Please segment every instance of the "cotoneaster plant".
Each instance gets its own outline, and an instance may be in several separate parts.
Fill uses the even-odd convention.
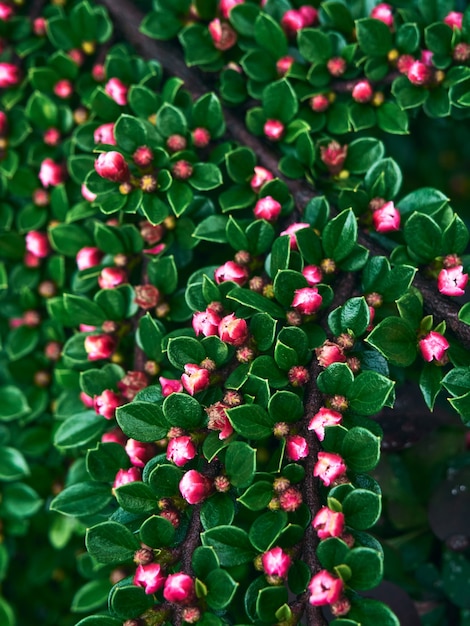
[[[470,313],[463,301],[468,280],[468,229],[443,193],[430,186],[403,192],[400,164],[387,153],[384,134],[406,134],[415,115],[466,119],[470,10],[461,13],[450,3],[418,2],[405,6],[335,2],[294,5],[284,1],[138,2],[71,2],[0,3],[0,35],[4,40],[0,60],[0,231],[2,424],[2,576],[7,578],[0,609],[1,622],[13,626],[16,613],[24,621],[83,626],[231,625],[394,626],[401,623],[388,604],[372,597],[392,553],[382,510],[398,491],[381,491],[379,459],[384,432],[377,417],[392,410],[410,384],[419,389],[429,412],[445,403],[469,423]],[[423,625],[468,621],[468,536],[455,530],[450,535],[434,528],[443,561],[404,579],[403,588],[421,602],[430,595],[440,611],[423,611]],[[23,607],[10,584],[26,557],[35,573],[44,570],[71,601],[70,612],[50,594]],[[466,476],[465,438],[461,428],[447,470]],[[46,537],[52,548],[34,562],[35,545]],[[79,574],[68,571],[85,534],[86,551],[77,560]],[[178,35],[185,57],[173,42],[153,42],[143,35],[169,40]],[[431,559],[431,547],[416,561]],[[22,575],[19,590],[31,582]]]

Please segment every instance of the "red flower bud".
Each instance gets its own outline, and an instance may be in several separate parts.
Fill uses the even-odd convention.
[[[64,182],[66,175],[62,164],[55,163],[52,159],[47,158],[42,161],[39,174],[39,178],[42,184],[46,188],[50,186],[56,186]]]
[[[311,605],[320,606],[331,604],[338,601],[343,591],[343,581],[339,578],[334,577],[326,570],[320,570],[311,580],[308,586],[310,593],[309,601]]]
[[[162,571],[161,565],[158,563],[150,563],[146,565],[140,564],[136,570],[133,581],[134,585],[139,586],[144,588],[146,594],[152,594],[162,588],[166,579]]]
[[[155,286],[148,284],[144,285],[139,285],[135,286],[135,297],[134,301],[141,309],[147,310],[156,307],[160,299],[160,292]]]
[[[106,76],[105,72],[105,68],[103,64],[95,64],[92,69],[92,75],[93,79],[97,82],[102,82],[104,81]]]
[[[108,80],[105,86],[105,91],[118,105],[123,106],[127,104],[127,100],[128,88],[120,79],[116,78],[112,78]]]
[[[185,160],[178,160],[172,165],[171,170],[174,177],[179,180],[186,180],[192,176],[193,172],[193,165],[189,161]]]
[[[327,367],[333,363],[339,362],[346,363],[346,357],[344,353],[342,348],[335,343],[326,340],[323,345],[315,349],[315,351],[320,367]]]
[[[244,319],[238,318],[232,312],[232,314],[225,316],[221,321],[219,325],[218,333],[221,340],[231,345],[240,346],[247,341],[249,334],[247,323]]]
[[[312,286],[322,282],[323,278],[323,274],[322,270],[319,266],[313,265],[308,265],[303,268],[302,274],[306,279],[309,285]]]
[[[116,287],[127,282],[127,273],[125,269],[114,267],[106,267],[102,269],[102,270],[98,278],[98,283],[101,289],[111,289]]]
[[[94,132],[94,142],[97,144],[116,145],[116,142],[114,134],[114,128],[115,124],[112,122],[103,124],[96,128]]]
[[[208,497],[212,488],[211,481],[205,476],[195,470],[189,470],[184,475],[179,484],[179,489],[182,496],[189,504],[198,504]]]
[[[221,51],[225,51],[233,47],[237,41],[237,34],[227,22],[221,22],[221,19],[216,18],[209,23],[208,28],[215,48]]]
[[[20,82],[20,71],[18,67],[10,63],[0,62],[0,88],[7,88],[12,87],[16,85]]]
[[[306,223],[293,223],[286,229],[280,233],[281,236],[285,235],[289,235],[290,239],[290,250],[298,250],[297,242],[295,233],[299,230],[306,228],[310,228],[310,224]]]
[[[84,346],[88,356],[88,360],[100,360],[109,358],[113,353],[116,347],[116,340],[111,336],[106,334],[102,335],[90,335],[85,338]]]
[[[207,146],[211,140],[211,136],[209,131],[205,128],[201,127],[196,127],[192,132],[193,145],[197,148],[203,148]]]
[[[290,306],[295,309],[300,313],[304,315],[311,315],[319,309],[322,303],[322,297],[319,293],[317,288],[307,287],[295,290],[293,300]]]
[[[426,64],[421,61],[414,61],[409,68],[407,72],[407,76],[409,80],[412,84],[420,86],[428,84],[432,76],[432,71]]]
[[[97,414],[101,415],[107,419],[111,419],[115,417],[116,408],[123,404],[123,400],[121,396],[113,391],[108,389],[103,391],[100,395],[94,397],[94,408]]]
[[[189,461],[193,459],[196,455],[197,451],[196,447],[192,441],[190,436],[179,436],[171,439],[168,444],[166,458],[172,461],[179,467],[184,466]]]
[[[85,184],[81,184],[81,193],[85,200],[89,201],[87,202],[92,202],[96,199],[97,195],[93,193],[87,188]]]
[[[219,438],[221,440],[228,438],[233,432],[233,428],[228,418],[226,411],[227,407],[221,402],[217,402],[205,409],[209,419],[207,427],[211,430],[216,430],[220,431]]]
[[[352,93],[352,97],[356,102],[361,103],[366,103],[370,102],[373,96],[373,89],[369,81],[365,80],[360,80],[354,87]]]
[[[25,239],[26,246],[26,250],[38,258],[45,258],[49,255],[51,250],[47,234],[37,231],[32,231],[28,232]]]
[[[140,371],[128,371],[124,377],[117,383],[118,388],[126,400],[132,401],[138,392],[147,387],[148,381],[146,374]]]
[[[266,196],[259,199],[256,204],[254,208],[254,214],[257,219],[263,219],[267,221],[275,221],[278,217],[281,211],[282,207],[280,203],[271,196]]]
[[[117,473],[113,484],[113,488],[115,489],[125,484],[128,484],[132,482],[141,481],[141,470],[137,467],[132,467],[129,469],[120,469]]]
[[[149,147],[145,146],[139,146],[135,151],[133,155],[133,159],[135,164],[141,168],[145,168],[149,166],[152,162],[154,157],[153,151]]]
[[[326,111],[330,105],[330,101],[326,95],[322,94],[318,94],[310,98],[309,103],[310,107],[312,111],[320,113]]]
[[[294,57],[288,55],[280,58],[276,63],[276,71],[279,76],[284,76],[290,69],[292,65],[295,61]]]
[[[333,511],[327,507],[322,507],[315,516],[312,522],[312,526],[316,531],[320,539],[323,539],[331,537],[340,537],[344,530],[345,521],[343,513]]]
[[[56,128],[50,128],[45,131],[43,135],[43,139],[45,144],[53,147],[58,145],[60,141],[61,137],[60,131]]]
[[[100,264],[103,254],[97,247],[85,247],[78,251],[76,256],[76,260],[77,266],[79,270],[85,270]]]
[[[294,36],[297,32],[305,27],[305,21],[304,17],[300,11],[295,9],[290,9],[285,12],[281,19],[281,25],[285,32],[289,36]]]
[[[318,452],[318,459],[314,467],[313,475],[320,478],[325,486],[330,486],[336,479],[345,474],[347,468],[342,457],[338,454],[325,452]]]
[[[102,177],[114,182],[124,182],[128,180],[129,176],[129,169],[126,161],[124,157],[121,153],[114,151],[110,151],[99,155],[94,164],[96,172]]]
[[[274,178],[273,174],[265,168],[260,166],[255,166],[254,170],[254,174],[250,182],[250,186],[255,193],[259,193],[259,192],[265,183],[268,182]]]
[[[195,364],[186,364],[184,367],[185,372],[181,377],[181,382],[185,390],[191,395],[198,393],[206,389],[210,384],[210,375],[207,369],[205,369]]]
[[[332,57],[327,63],[327,69],[330,74],[335,77],[339,77],[343,75],[346,71],[347,65],[346,61],[341,57]]]
[[[469,276],[465,273],[463,273],[463,265],[459,265],[446,269],[442,269],[438,277],[438,288],[441,294],[452,296],[462,296],[465,292],[465,287],[467,284]]]
[[[264,133],[266,137],[272,141],[279,141],[284,134],[285,130],[285,126],[281,121],[273,119],[268,119],[264,125]]]
[[[289,487],[282,492],[279,496],[279,502],[281,509],[287,512],[292,512],[297,510],[301,505],[303,500],[301,492],[294,487]]]
[[[463,19],[463,13],[455,11],[451,11],[444,17],[443,22],[452,28],[460,30],[462,29]]]
[[[241,286],[241,285],[245,284],[248,279],[249,273],[246,267],[244,267],[232,261],[228,261],[223,265],[216,269],[214,273],[214,277],[217,284],[227,281],[232,281],[236,283]]]
[[[264,572],[269,576],[278,576],[282,578],[285,578],[291,565],[292,561],[291,557],[286,553],[280,547],[276,546],[263,554],[261,559]]]
[[[236,5],[244,3],[244,0],[220,0],[218,9],[219,9],[221,15],[224,19],[228,19],[231,11]]]
[[[165,582],[163,594],[164,598],[169,602],[181,604],[189,604],[195,597],[195,583],[192,577],[182,572],[169,575]]]
[[[320,146],[321,160],[326,166],[331,174],[334,175],[338,174],[342,169],[347,156],[348,148],[347,144],[342,146],[336,141],[331,141],[327,146]]]
[[[148,443],[143,443],[131,438],[129,438],[125,446],[126,452],[132,464],[137,467],[143,468],[150,459],[152,459],[155,453],[155,448],[154,444]]]
[[[394,21],[392,9],[392,6],[386,3],[380,3],[371,10],[370,17],[381,21],[388,26],[390,30],[393,30]]]
[[[57,81],[53,88],[55,95],[62,99],[66,99],[70,98],[73,93],[73,87],[72,82],[66,79]]]

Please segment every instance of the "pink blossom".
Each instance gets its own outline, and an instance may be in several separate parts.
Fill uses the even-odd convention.
[[[404,55],[400,55],[397,61],[397,68],[399,72],[406,75],[411,67],[415,61],[414,57],[410,55],[406,54],[402,54]]]
[[[193,145],[198,148],[203,148],[207,146],[211,139],[210,131],[205,128],[201,127],[196,127],[192,133]]]
[[[141,309],[148,310],[156,307],[160,300],[161,296],[160,291],[154,285],[148,284],[143,285],[138,285],[134,287],[135,291],[135,296],[134,301]]]
[[[294,35],[305,26],[304,19],[302,15],[299,10],[294,9],[290,9],[284,13],[281,19],[281,25],[284,30],[289,37]]]
[[[127,104],[127,100],[128,88],[120,79],[116,78],[112,78],[108,80],[105,86],[105,91],[118,105],[122,106]]]
[[[441,294],[452,296],[462,296],[465,292],[465,288],[467,284],[469,276],[465,273],[463,273],[463,265],[459,265],[450,268],[441,270],[438,276],[438,288]]]
[[[165,248],[167,244],[162,243],[154,246],[150,248],[144,249],[143,252],[147,254],[157,255],[161,253]]]
[[[214,273],[214,277],[217,284],[227,281],[231,281],[241,286],[241,285],[245,284],[248,279],[249,273],[246,267],[238,264],[233,261],[228,261],[223,265],[216,269]]]
[[[26,250],[38,258],[45,258],[49,255],[51,250],[47,234],[39,231],[30,231],[26,236],[25,240],[26,244]]]
[[[14,9],[10,5],[3,2],[0,2],[0,20],[7,21],[14,15]]]
[[[46,30],[47,23],[44,17],[39,17],[33,20],[33,31],[36,36],[45,36],[47,31]]]
[[[462,29],[463,19],[463,13],[455,11],[451,11],[444,17],[443,22],[452,28],[460,30]]]
[[[162,571],[161,565],[158,563],[151,563],[144,565],[142,564],[138,565],[133,581],[134,585],[139,586],[144,588],[146,594],[152,594],[162,588],[166,579]]]
[[[43,139],[45,144],[53,147],[58,145],[60,141],[61,137],[60,131],[56,128],[51,127],[44,132]]]
[[[79,270],[83,270],[88,269],[97,265],[100,263],[103,256],[103,253],[96,247],[87,246],[79,250],[76,256],[76,260],[77,266]]]
[[[312,26],[318,22],[318,11],[313,6],[309,5],[301,5],[298,10],[303,19],[304,27]]]
[[[250,185],[252,189],[255,193],[259,193],[259,192],[265,183],[268,182],[274,178],[273,174],[265,168],[260,166],[254,166],[254,174],[250,181]]]
[[[101,394],[94,397],[94,408],[97,414],[101,415],[107,419],[111,419],[115,417],[116,408],[123,404],[123,400],[121,396],[112,390],[106,389]]]
[[[116,142],[114,134],[114,128],[115,124],[112,122],[110,123],[106,123],[101,125],[95,129],[93,137],[96,144],[116,145]]]
[[[154,154],[152,150],[147,146],[139,146],[133,154],[133,159],[135,164],[140,167],[143,168],[150,166],[154,158]]]
[[[280,203],[271,196],[266,196],[258,200],[254,208],[254,214],[257,219],[263,219],[267,221],[275,221],[278,217],[281,211],[282,207]]]
[[[222,440],[230,437],[233,432],[233,428],[226,413],[227,407],[221,402],[217,402],[205,409],[209,419],[207,426],[209,430],[216,430],[220,431],[219,435],[219,439]]]
[[[52,159],[47,158],[42,161],[40,168],[39,174],[39,178],[42,184],[46,188],[50,186],[56,186],[64,182],[65,178],[65,172],[62,164],[55,163]]]
[[[368,80],[362,80],[357,82],[352,91],[352,96],[353,100],[359,103],[366,103],[370,102],[373,96],[373,89]]]
[[[118,388],[126,400],[132,401],[138,392],[147,387],[148,383],[148,379],[145,373],[140,371],[128,371],[124,377],[117,383]]]
[[[302,274],[306,279],[309,285],[313,286],[319,283],[323,280],[323,273],[320,267],[315,265],[307,265],[302,269]]]
[[[220,316],[210,308],[208,308],[202,312],[197,312],[193,314],[192,325],[196,335],[212,336],[218,334],[219,324],[221,320]]]
[[[339,362],[346,363],[346,357],[342,348],[337,344],[327,340],[319,347],[315,349],[316,356],[321,367],[327,367],[333,363]]]
[[[449,343],[443,335],[434,331],[430,331],[425,337],[418,342],[419,348],[425,361],[430,362],[433,360],[440,361],[445,355],[446,351],[449,347]]]
[[[328,145],[320,147],[320,156],[321,160],[329,170],[330,174],[337,175],[342,169],[347,156],[348,146],[346,145],[341,146],[337,141],[331,141]]]
[[[428,67],[432,67],[433,65],[433,55],[434,53],[430,50],[425,49],[421,51],[420,60]]]
[[[127,282],[128,279],[126,270],[122,268],[114,267],[104,267],[98,277],[98,283],[101,289],[111,289],[116,287]]]
[[[66,79],[62,79],[55,84],[53,88],[55,95],[62,99],[66,99],[70,98],[73,93],[73,87],[72,82]]]
[[[373,211],[372,216],[374,227],[377,232],[387,232],[399,230],[400,226],[401,218],[399,210],[394,205],[393,201],[389,201],[380,208]]]
[[[126,161],[124,157],[120,152],[114,151],[101,153],[95,161],[94,166],[96,171],[101,177],[114,182],[125,182],[129,177],[129,169]]]
[[[276,546],[263,554],[261,558],[264,571],[268,576],[278,576],[282,578],[285,578],[291,565],[292,561],[291,557],[286,553],[280,547]]]
[[[117,427],[103,434],[101,438],[101,442],[106,443],[116,443],[124,447],[127,441],[127,437],[119,427]]]
[[[8,120],[7,116],[5,112],[0,110],[0,136],[4,136],[7,134],[8,130]]]
[[[324,430],[326,426],[334,426],[340,424],[342,420],[342,414],[326,407],[322,407],[311,419],[309,423],[308,430],[314,430],[319,440],[323,442],[325,434]]]
[[[309,599],[310,604],[316,606],[320,606],[334,603],[338,601],[343,590],[343,581],[339,578],[334,577],[326,570],[320,570],[311,580],[308,586],[311,595]]]
[[[191,395],[198,393],[206,389],[210,384],[210,375],[207,369],[202,368],[196,364],[186,364],[184,367],[185,372],[181,377],[181,382],[185,390]]]
[[[166,397],[172,393],[178,393],[183,391],[183,386],[180,380],[176,379],[170,379],[163,377],[159,377],[159,382],[162,388],[162,393],[163,397]]]
[[[117,473],[113,484],[113,488],[116,489],[123,485],[138,481],[141,481],[141,470],[137,467],[132,467],[129,469],[120,469]]]
[[[81,193],[85,200],[92,202],[96,199],[97,195],[93,193],[87,188],[85,184],[81,184]]]
[[[327,69],[330,74],[335,77],[339,77],[343,75],[346,70],[347,66],[346,60],[341,57],[333,57],[327,61]]]
[[[294,487],[290,487],[285,490],[279,495],[279,501],[281,509],[287,512],[292,512],[297,510],[300,506],[303,500],[302,495],[300,491]]]
[[[192,577],[182,572],[180,572],[169,575],[165,582],[163,594],[164,597],[168,602],[184,604],[190,603],[195,598],[195,583]]]
[[[320,113],[325,111],[329,108],[330,104],[330,100],[326,95],[322,94],[318,94],[311,97],[309,101],[309,105],[312,111]]]
[[[314,476],[319,477],[325,486],[330,486],[335,480],[346,472],[346,466],[343,459],[340,455],[334,453],[322,452],[322,451],[318,453],[318,459],[314,467]]]
[[[268,119],[264,125],[264,133],[267,138],[273,141],[279,141],[282,137],[284,133],[285,129],[284,125],[281,121],[273,119]]]
[[[295,233],[299,230],[306,228],[310,228],[310,224],[306,223],[293,223],[280,233],[281,236],[285,235],[289,235],[290,239],[290,250],[298,250],[297,240]]]
[[[80,49],[76,48],[77,49],[72,49],[68,51],[68,55],[72,61],[78,65],[78,66],[82,66],[84,62],[85,58],[84,54],[83,53]]]
[[[86,407],[91,408],[94,406],[94,398],[88,395],[84,392],[80,392],[79,398]]]
[[[280,58],[276,63],[276,71],[279,76],[284,76],[288,72],[295,61],[294,57],[288,55]]]
[[[85,338],[84,346],[88,356],[88,360],[97,360],[109,358],[113,353],[116,347],[116,341],[112,336],[103,334],[98,334],[96,335],[90,335]]]
[[[319,309],[322,303],[322,297],[319,293],[317,288],[313,287],[307,287],[295,290],[293,299],[291,305],[291,307],[295,309],[300,313],[306,315],[312,315]]]
[[[0,88],[8,88],[14,86],[20,82],[20,70],[16,65],[9,63],[4,62],[0,62]]]
[[[193,165],[188,160],[181,159],[172,164],[171,170],[174,177],[179,180],[187,180],[192,176],[193,172]]]
[[[244,0],[219,0],[219,9],[221,16],[225,19],[229,19],[230,13],[233,8],[238,5],[244,3]]]
[[[373,18],[381,21],[388,26],[391,31],[393,29],[394,21],[393,17],[392,6],[386,3],[380,3],[371,10],[370,16]]]
[[[431,70],[426,64],[421,61],[414,61],[410,66],[407,72],[407,76],[410,82],[415,85],[419,86],[426,85],[430,81],[432,74]]]
[[[179,483],[179,489],[182,496],[189,504],[198,504],[208,497],[212,488],[211,481],[205,476],[193,469],[186,472]]]
[[[248,339],[249,333],[247,324],[245,319],[237,318],[234,313],[226,316],[219,323],[218,333],[221,340],[231,345],[238,346],[242,345]]]
[[[286,437],[286,453],[289,459],[293,461],[297,461],[308,456],[309,450],[307,442],[305,438],[299,435],[294,435]]]
[[[323,539],[331,537],[340,537],[344,530],[345,520],[343,512],[336,512],[324,506],[316,514],[312,522],[312,526],[316,531],[320,539]]]
[[[155,446],[150,443],[143,443],[131,438],[129,438],[125,446],[126,452],[132,464],[137,467],[143,468],[150,459],[152,459],[155,454]]]
[[[225,51],[233,47],[237,41],[237,34],[227,22],[224,22],[217,18],[216,18],[210,22],[208,26],[209,32],[215,48],[221,51]]]
[[[190,436],[182,436],[170,439],[167,449],[167,459],[172,461],[179,467],[184,466],[189,461],[193,459],[196,455],[197,451],[196,447],[192,441]]]

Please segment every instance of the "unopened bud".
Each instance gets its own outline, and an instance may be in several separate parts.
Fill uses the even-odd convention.
[[[325,274],[331,274],[335,272],[336,270],[336,264],[334,260],[332,259],[326,258],[321,261],[320,266],[322,270]]]
[[[220,475],[214,478],[214,485],[215,489],[219,492],[224,493],[230,490],[230,488],[231,484],[229,479],[225,476]]]

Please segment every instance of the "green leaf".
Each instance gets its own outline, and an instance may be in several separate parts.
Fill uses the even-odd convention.
[[[339,394],[348,397],[351,391],[354,381],[354,376],[349,367],[344,363],[333,363],[326,368],[317,378],[317,383],[320,390],[321,391],[326,394],[331,395]]]
[[[315,64],[324,64],[330,59],[333,54],[333,49],[332,42],[329,36],[318,29],[308,28],[304,28],[299,31],[298,36],[298,44],[301,55],[308,61]]]
[[[347,467],[353,471],[358,473],[367,472],[373,469],[377,464],[380,457],[380,438],[374,435],[365,428],[355,426],[349,430],[344,437],[341,450],[341,454],[345,459]]]
[[[0,421],[5,422],[10,422],[26,415],[31,411],[26,398],[22,391],[13,385],[5,385],[0,387],[0,393],[2,398],[2,402],[0,406]]]
[[[193,553],[191,562],[193,570],[197,577],[203,580],[214,570],[218,570],[220,564],[214,548],[207,546],[197,546]]]
[[[203,412],[201,404],[195,398],[183,393],[173,393],[165,398],[163,405],[163,412],[168,423],[172,425],[188,429],[194,428],[200,426],[203,419]]]
[[[146,514],[154,512],[158,507],[158,503],[155,495],[150,487],[145,483],[137,481],[122,485],[113,491],[118,503],[124,510],[137,514]]]
[[[15,328],[9,332],[5,345],[5,349],[10,361],[15,361],[31,353],[36,347],[39,341],[39,329],[23,325],[21,327]]]
[[[93,616],[89,616],[79,621],[76,626],[121,626],[122,621],[118,620],[114,618],[103,615],[97,615]]]
[[[251,149],[244,147],[240,147],[229,152],[226,156],[226,163],[227,171],[231,179],[235,182],[242,185],[251,179],[254,174],[254,168],[256,164],[256,157],[254,153]]]
[[[213,610],[220,610],[226,608],[231,602],[238,587],[239,583],[234,580],[227,571],[219,568],[210,572],[204,581],[207,587],[208,592],[206,598],[207,603]]]
[[[193,168],[193,172],[188,181],[196,190],[206,191],[214,189],[222,185],[223,181],[222,175],[220,169],[214,163],[196,163]]]
[[[86,583],[76,592],[72,600],[71,609],[72,612],[88,612],[97,609],[106,604],[109,592],[112,586],[111,582],[105,579],[103,580],[93,580]]]
[[[424,263],[430,261],[440,254],[442,243],[442,231],[438,224],[429,216],[422,213],[415,212],[407,219],[404,229],[404,235],[409,251],[417,258],[420,263]]]
[[[178,285],[178,273],[173,255],[150,260],[147,269],[150,283],[157,287],[161,291],[166,294],[174,293]]]
[[[221,104],[219,99],[213,92],[202,95],[193,105],[192,110],[192,123],[193,127],[202,127],[207,129],[210,133],[212,140],[221,137],[225,131],[225,123]]]
[[[151,442],[165,437],[169,426],[163,415],[161,407],[152,403],[135,401],[117,408],[116,413],[116,420],[123,431],[127,436],[142,442]]]
[[[260,481],[253,484],[247,489],[244,492],[237,500],[250,510],[257,511],[263,510],[268,505],[272,498],[274,493],[273,487],[271,483],[266,481]]]
[[[345,517],[347,525],[359,530],[364,530],[374,525],[377,521],[381,512],[381,496],[365,489],[353,489],[344,499],[342,503],[342,507]]]
[[[400,367],[409,367],[414,361],[417,354],[417,339],[415,330],[407,320],[393,316],[384,319],[376,326],[368,336],[366,341],[380,352],[392,365],[396,365]]]
[[[357,224],[356,217],[351,209],[342,212],[327,224],[323,232],[322,239],[322,243],[327,257],[339,262],[346,258],[354,248],[357,237]]]
[[[284,32],[278,23],[269,15],[267,13],[261,12],[256,19],[255,23],[254,32],[255,41],[262,49],[270,54],[275,59],[283,56],[287,54],[287,40]]]
[[[372,18],[364,18],[356,21],[356,25],[357,39],[362,51],[369,56],[379,56],[386,55],[392,47],[392,36],[389,27],[379,20]]]
[[[183,474],[182,470],[169,463],[162,463],[152,469],[148,477],[148,482],[155,493],[159,497],[171,497],[178,493],[179,496],[179,484]]]
[[[350,618],[361,624],[379,624],[382,626],[399,626],[399,622],[397,618],[390,608],[383,603],[373,599],[356,597],[352,605],[351,609],[348,613],[348,618]]]
[[[249,439],[258,440],[270,436],[275,422],[267,412],[261,407],[255,404],[250,405],[246,404],[228,410],[227,413],[230,421],[234,429],[241,435]]]
[[[276,542],[287,523],[287,514],[283,511],[269,511],[255,519],[250,528],[249,533],[249,538],[252,544],[258,551],[263,552],[271,548]]]
[[[0,446],[0,480],[5,481],[12,481],[21,479],[30,474],[30,469],[22,453],[18,450],[12,447]]]
[[[250,331],[256,342],[256,344],[259,350],[264,351],[268,350],[272,345],[274,341],[276,330],[276,322],[267,312],[261,312],[255,314],[252,318],[250,324]]]
[[[280,121],[285,124],[291,121],[297,113],[298,109],[298,101],[294,91],[289,82],[285,78],[268,85],[263,92],[262,100],[264,113],[268,119],[272,119]]]
[[[196,239],[209,241],[217,243],[227,243],[227,236],[226,231],[229,218],[225,216],[217,215],[211,215],[200,222],[192,234]]]
[[[268,411],[273,422],[273,423],[285,421],[289,423],[297,421],[302,418],[304,411],[303,404],[299,396],[294,393],[289,391],[282,390],[274,393],[269,400]]]
[[[111,502],[112,498],[111,490],[109,484],[105,483],[101,483],[93,481],[77,483],[67,487],[56,496],[52,501],[50,505],[50,509],[61,513],[67,515],[78,517],[92,515],[100,511],[104,508]]]
[[[235,509],[233,501],[229,494],[221,493],[216,493],[204,502],[201,507],[201,522],[204,529],[207,530],[211,528],[230,525],[233,520],[235,513]]]
[[[470,561],[465,555],[445,550],[443,557],[443,569],[442,573],[444,590],[451,601],[458,606],[466,609],[470,608],[470,600],[465,591],[470,575]]]
[[[266,623],[276,623],[277,615],[278,610],[288,602],[288,595],[287,588],[284,586],[276,587],[268,587],[259,591],[256,603],[256,610],[257,614],[262,621]]]
[[[366,415],[372,415],[379,412],[387,402],[392,392],[394,386],[394,382],[379,373],[371,371],[364,371],[356,377],[349,395],[350,406],[353,411]]]
[[[453,30],[451,27],[443,23],[434,23],[426,27],[424,33],[426,47],[435,54],[441,56],[450,56],[452,52]]]
[[[386,158],[375,163],[367,172],[364,180],[366,188],[372,196],[378,196],[391,200],[397,195],[400,189],[402,181],[402,176],[400,168],[394,160],[390,158]]]
[[[345,562],[347,556],[350,551],[346,543],[339,538],[335,537],[329,537],[319,543],[317,550],[317,555],[323,568],[330,570],[332,570],[337,566]]]
[[[382,158],[385,150],[382,142],[374,138],[368,137],[353,140],[348,146],[347,158],[345,162],[345,168],[351,172],[361,174],[366,172],[374,163]]]
[[[365,590],[373,588],[380,584],[383,574],[383,556],[375,550],[367,547],[356,546],[346,555],[345,563],[351,570],[351,579],[347,582],[352,588],[360,590]]]
[[[197,339],[189,337],[176,337],[169,340],[167,349],[168,359],[172,365],[180,369],[184,369],[184,365],[191,363],[198,364],[206,357],[205,352],[201,344]]]
[[[143,543],[153,548],[159,548],[170,545],[173,543],[175,535],[175,529],[171,523],[166,519],[158,515],[153,515],[146,519],[139,530],[140,539]]]
[[[409,118],[405,111],[401,110],[395,102],[385,102],[376,110],[377,122],[378,127],[389,134],[408,134],[408,126]]]
[[[88,324],[94,326],[100,326],[107,318],[100,306],[94,302],[85,297],[71,294],[63,294],[65,309],[67,313],[77,326],[80,324]]]
[[[250,562],[255,557],[256,553],[251,544],[248,534],[240,528],[234,526],[222,525],[205,531],[201,535],[202,546],[213,546],[222,567],[230,567]]]
[[[144,123],[140,120],[130,115],[122,114],[114,125],[114,136],[119,147],[126,152],[133,153],[138,147],[147,145],[147,132]],[[158,127],[160,113],[158,113],[156,122]]]
[[[432,411],[437,396],[441,390],[441,383],[443,375],[442,368],[437,367],[431,363],[425,363],[420,375],[419,384],[423,397],[430,411]]]
[[[90,410],[71,416],[61,423],[54,436],[54,444],[61,448],[73,448],[83,446],[97,440],[105,430],[106,426],[105,421],[101,416]]]
[[[226,471],[231,483],[234,487],[241,488],[247,487],[252,483],[256,469],[256,450],[244,442],[237,441],[230,443],[226,451],[225,462]]]
[[[93,480],[113,482],[119,469],[129,467],[129,458],[122,445],[112,442],[101,443],[100,441],[95,449],[89,449],[87,453],[86,462],[87,470]]]
[[[87,530],[86,537],[86,546],[88,551],[99,563],[114,564],[122,563],[132,559],[135,551],[140,548],[140,544],[138,540],[130,530],[118,522],[110,521],[106,521],[92,527]]]
[[[243,305],[260,312],[268,314],[273,318],[283,318],[285,314],[284,310],[275,303],[258,293],[247,289],[243,289],[236,287],[227,294],[227,298],[236,301]]]
[[[122,585],[113,587],[109,597],[109,605],[112,613],[116,615],[123,620],[131,619],[138,615],[142,614],[150,608],[154,603],[154,596],[151,594],[147,595],[142,587],[131,585]]]

